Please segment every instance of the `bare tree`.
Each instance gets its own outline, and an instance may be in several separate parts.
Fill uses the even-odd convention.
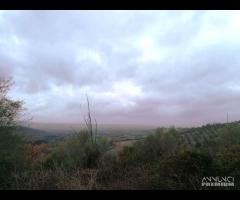
[[[95,122],[95,143],[96,145],[96,140],[97,136],[98,126],[96,118],[94,118]]]
[[[88,131],[89,132],[92,144],[96,143],[94,144],[96,144],[97,128],[97,121],[94,117],[95,125],[95,134],[94,136],[93,129],[93,125],[91,113],[89,100],[88,95],[86,95],[87,103],[88,112],[87,113],[87,118],[83,119],[85,120],[85,123],[87,127]]]

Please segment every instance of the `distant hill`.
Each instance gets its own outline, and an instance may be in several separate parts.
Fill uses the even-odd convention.
[[[78,124],[44,123],[33,123],[29,126],[31,127],[24,126],[24,124],[20,127],[20,131],[30,139],[28,140],[44,140],[50,142],[54,141],[61,138],[65,137],[75,132],[77,132],[83,129],[85,127],[82,125]],[[120,140],[140,138],[147,136],[149,134],[153,133],[155,129],[155,127],[150,126],[121,124],[115,125],[108,125],[104,124],[103,126],[102,124],[98,126],[98,135],[106,136],[111,138],[114,140]]]
[[[28,140],[33,141],[40,140],[48,142],[53,142],[64,137],[68,136],[75,131],[81,130],[80,125],[62,124],[34,124],[34,126],[39,128],[28,127],[22,126],[18,129],[25,135],[26,135]],[[98,135],[110,137],[113,141],[117,141],[136,140],[145,138],[148,135],[154,133],[156,128],[150,127],[138,126],[140,127],[134,126],[123,126],[125,125],[111,126],[113,125],[108,126],[104,125],[98,129]],[[217,131],[218,129],[228,125],[240,125],[240,121],[236,121],[229,123],[217,123],[204,125],[200,127],[188,128],[177,128],[178,132],[180,133],[185,144],[189,145],[193,145],[200,144],[212,138],[216,137]]]
[[[209,124],[199,127],[184,129],[181,131],[180,132],[184,141],[187,145],[194,145],[203,143],[203,142],[208,140],[217,136],[217,130],[226,126],[231,125],[236,126],[240,126],[240,121],[234,121],[236,122],[225,123],[221,123]]]
[[[20,133],[24,135],[28,141],[34,141],[41,140],[47,142],[53,142],[64,137],[66,135],[64,134],[54,132],[44,131],[45,130],[36,129],[28,127],[20,126],[18,129]]]

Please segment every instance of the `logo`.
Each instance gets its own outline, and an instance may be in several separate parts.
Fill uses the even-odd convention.
[[[202,182],[202,184],[200,185],[208,187],[214,186],[217,187],[225,187],[234,186],[234,177],[228,176],[223,177],[215,176],[217,177],[213,177],[209,176],[211,177],[203,177]]]

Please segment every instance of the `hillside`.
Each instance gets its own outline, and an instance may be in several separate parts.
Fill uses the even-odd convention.
[[[113,141],[114,146],[121,146],[125,144],[131,144],[136,141],[144,138],[148,135],[154,133],[155,128],[140,126],[141,127],[125,125],[127,126],[125,128],[124,125],[105,125],[100,127],[98,131],[98,135],[105,136],[109,138]],[[81,130],[81,126],[76,124],[75,125],[59,124],[34,124],[33,127],[38,127],[40,128],[25,127],[21,126],[20,130],[23,134],[27,136],[28,139],[33,140],[43,140],[47,142],[53,142],[59,139],[67,136],[77,131]],[[236,126],[240,125],[240,121],[237,121],[229,123],[220,123],[210,124],[204,125],[200,127],[188,128],[182,128],[177,129],[181,135],[184,143],[187,145],[191,145],[202,144],[203,142],[215,137],[218,129],[231,124]]]
[[[24,127],[22,126],[18,128],[19,132],[26,136],[27,141],[41,141],[39,140],[46,142],[52,142],[56,141],[56,140],[64,137],[66,135],[56,132],[51,132],[38,129],[31,128],[29,127]]]
[[[240,121],[234,121],[236,122],[226,123],[221,123],[209,124],[199,127],[194,128],[190,128],[185,130],[180,131],[181,134],[184,142],[188,145],[192,145],[201,144],[206,141],[217,136],[217,130],[224,127],[229,125],[238,126],[240,125]]]

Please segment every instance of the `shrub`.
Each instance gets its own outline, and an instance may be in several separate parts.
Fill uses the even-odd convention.
[[[236,126],[232,125],[228,125],[223,128],[219,129],[217,132],[218,136],[216,138],[216,142],[219,146],[220,150],[221,149],[228,146],[236,144],[240,144],[240,126],[238,125]]]
[[[14,101],[10,99],[6,96],[11,84],[11,80],[0,79],[0,188],[9,188],[14,180],[13,173],[14,173],[22,169],[24,165],[24,148],[23,150],[24,142],[23,137],[16,133],[16,120],[18,115],[21,110],[22,102],[18,101]]]
[[[174,155],[181,147],[181,140],[180,136],[174,128],[172,128],[166,131],[162,129],[157,129],[155,133],[156,134],[150,135],[143,140],[137,142],[132,145],[134,146],[126,147],[124,148],[122,152],[120,152],[119,156],[121,161],[126,164],[135,166],[140,165],[147,163],[153,163],[157,161],[163,156]]]
[[[36,168],[41,167],[43,163],[47,160],[50,152],[50,148],[48,144],[46,143],[39,143],[41,144],[35,143],[29,143],[25,144],[25,158],[27,163],[30,168]]]
[[[186,151],[182,151],[173,156],[172,155],[163,159],[159,161],[158,170],[158,183],[155,188],[168,189],[201,189],[201,181],[203,177],[209,175],[213,176],[214,174],[213,160],[207,155],[196,152]]]
[[[216,131],[216,137],[213,138],[208,140],[209,141],[205,141],[201,149],[203,151],[214,157],[224,149],[233,146],[231,145],[236,145],[240,144],[240,126],[238,125],[232,125],[230,124],[220,128]]]
[[[217,154],[216,159],[218,163],[219,171],[220,171],[222,175],[235,176],[236,176],[240,177],[240,146],[239,144],[237,145],[233,145],[224,149]]]
[[[25,161],[24,156],[24,142],[23,138],[19,135],[16,134],[12,128],[6,127],[0,127],[0,150],[1,148],[0,155],[0,188],[9,188],[11,184],[14,180],[13,173],[15,173],[20,170],[24,168]]]
[[[108,151],[109,143],[106,139],[101,138],[97,138],[96,144],[91,142],[91,138],[87,131],[80,131],[79,133],[71,136],[61,141],[57,142],[55,146],[53,147],[52,154],[48,160],[47,159],[46,165],[52,165],[50,166],[59,165],[65,167],[68,169],[79,168],[92,168],[97,167],[100,157],[107,149]]]

